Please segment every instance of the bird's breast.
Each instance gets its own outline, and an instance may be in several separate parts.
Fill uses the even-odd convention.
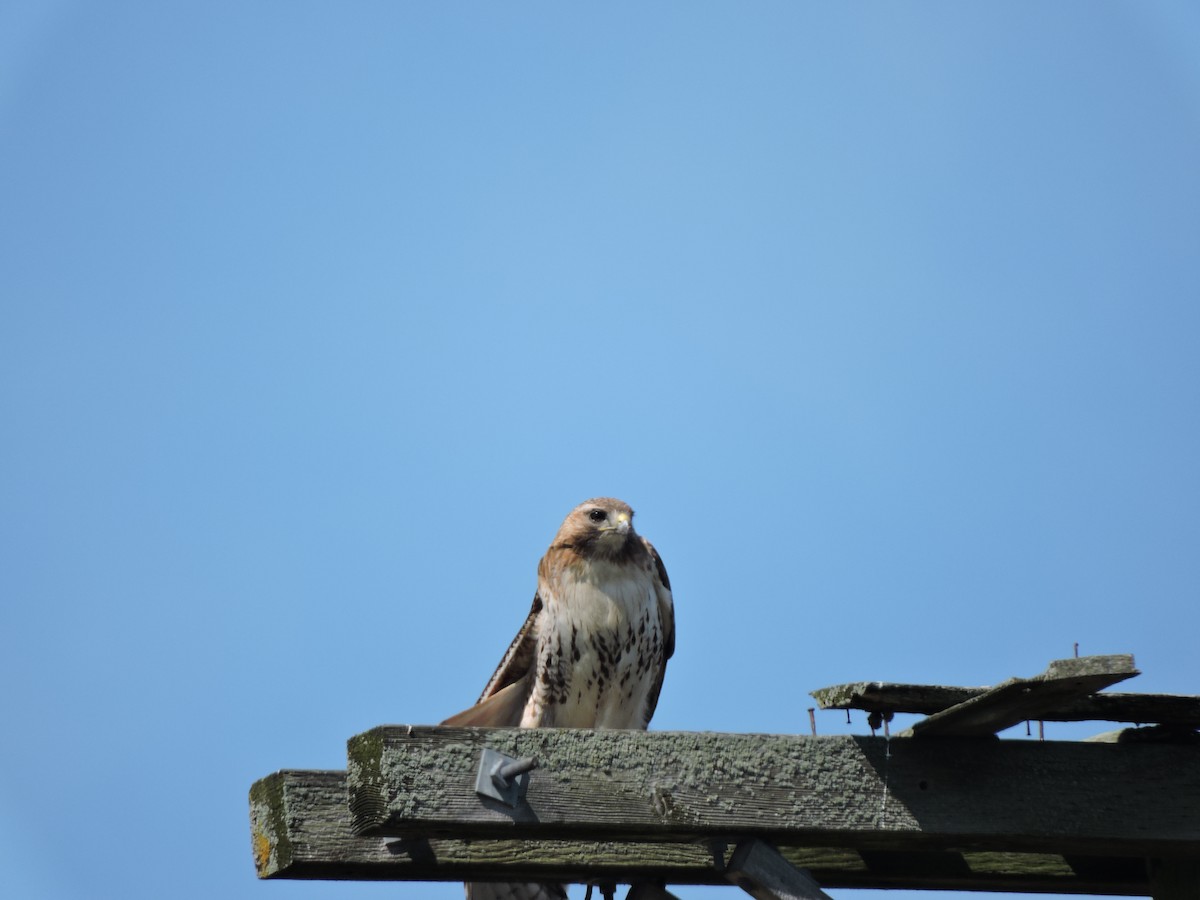
[[[536,689],[521,724],[565,727],[644,728],[644,702],[663,660],[663,633],[653,581],[638,570],[607,578],[562,578],[557,591],[547,591],[544,625],[539,636]]]

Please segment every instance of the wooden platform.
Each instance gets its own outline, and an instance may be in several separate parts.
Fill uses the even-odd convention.
[[[1057,661],[1040,675],[983,689],[861,683],[814,691],[822,708],[857,708],[876,713],[913,712],[929,714],[901,736],[883,737],[452,728],[384,725],[349,740],[347,771],[285,771],[266,777],[250,789],[252,843],[259,877],[378,880],[490,880],[693,884],[734,882],[763,895],[737,864],[779,858],[771,873],[793,871],[823,888],[908,888],[1153,896],[1158,900],[1200,898],[1200,749],[1194,731],[1200,698],[1122,695],[1120,722],[1130,710],[1155,726],[1121,733],[1152,735],[1154,740],[1075,741],[997,740],[992,733],[1030,716],[1056,721],[1100,700],[1095,691],[1137,674],[1130,656]],[[523,799],[514,806],[476,794],[476,776],[485,747],[511,757],[537,758]]]

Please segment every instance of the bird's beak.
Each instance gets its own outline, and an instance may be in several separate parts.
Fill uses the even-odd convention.
[[[616,517],[616,522],[615,529],[621,534],[626,534],[630,531],[631,527],[630,517],[624,513],[618,513]]]

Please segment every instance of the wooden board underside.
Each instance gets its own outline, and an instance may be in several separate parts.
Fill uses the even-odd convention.
[[[280,879],[431,881],[487,880],[580,882],[607,879],[623,884],[651,878],[673,884],[725,884],[721,867],[734,849],[728,845],[628,842],[412,839],[355,836],[350,823],[345,772],[287,770],[257,781],[250,794],[252,844],[259,878]],[[795,866],[808,870],[825,888],[880,888],[945,889],[1083,894],[1147,895],[1146,864],[1138,858],[1066,857],[1058,854],[965,852],[861,852],[849,847],[780,847],[782,855]]]

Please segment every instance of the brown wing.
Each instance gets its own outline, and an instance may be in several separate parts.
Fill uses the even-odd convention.
[[[669,580],[663,562],[655,549],[649,542],[641,538],[653,561],[658,581],[655,586],[664,645],[663,663],[656,674],[654,685],[647,697],[644,718],[646,726],[649,722],[656,708],[665,675],[666,663],[673,655],[675,647],[675,626],[672,594]]]
[[[514,727],[520,724],[529,693],[531,680],[528,674],[470,708],[454,715],[442,722],[442,726],[475,726]]]
[[[442,725],[473,725],[514,726],[518,725],[532,685],[530,673],[535,663],[538,621],[543,606],[540,595],[535,594],[531,610],[482,693],[476,705],[445,720]]]
[[[657,591],[660,617],[664,631],[665,649],[664,661],[673,655],[675,647],[675,628],[673,606],[673,599],[668,576],[661,558],[653,546],[643,537],[643,542],[649,552],[654,563],[656,572],[662,588]]]

